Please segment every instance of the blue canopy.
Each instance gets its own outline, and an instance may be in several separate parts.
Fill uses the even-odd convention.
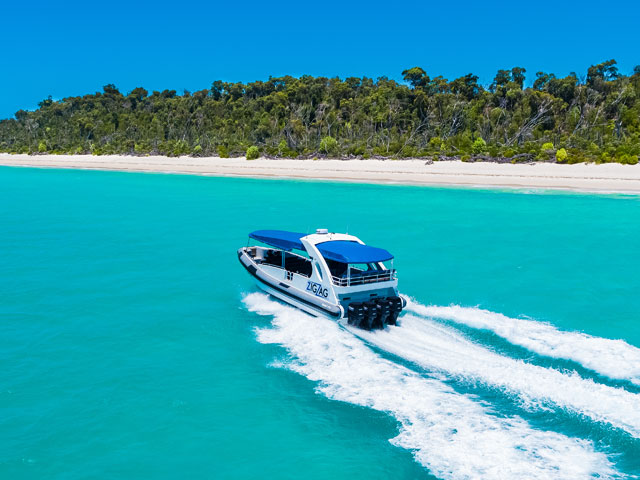
[[[258,230],[249,234],[249,237],[272,246],[288,251],[295,249],[304,250],[304,247],[300,241],[300,238],[306,236],[306,234],[279,230]]]
[[[383,249],[360,244],[354,241],[336,240],[321,243],[316,246],[324,258],[339,262],[352,264],[357,263],[370,263],[381,262],[393,259],[393,255]]]

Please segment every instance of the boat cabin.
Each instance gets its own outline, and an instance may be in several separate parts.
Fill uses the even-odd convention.
[[[256,246],[247,248],[249,254],[258,264],[271,266],[283,270],[285,276],[299,275],[308,278],[314,277],[314,262],[317,275],[322,281],[326,277],[336,287],[349,287],[396,280],[396,272],[393,268],[393,256],[386,250],[365,245],[355,237],[343,234],[334,234],[320,229],[313,235],[275,230],[259,230],[251,233],[249,237],[276,248]],[[296,254],[291,250],[297,250]]]

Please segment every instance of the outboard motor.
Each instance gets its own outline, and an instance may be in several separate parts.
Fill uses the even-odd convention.
[[[387,323],[390,325],[397,325],[397,319],[399,314],[403,308],[403,303],[401,297],[390,297],[387,299],[390,306],[390,314]]]
[[[354,326],[359,327],[363,320],[365,316],[365,309],[362,302],[353,302],[348,305],[347,311],[348,319],[348,324]]]
[[[391,313],[391,307],[390,303],[387,299],[383,298],[376,299],[377,314],[375,322],[373,328],[383,329],[389,318]]]
[[[371,330],[374,326],[376,320],[377,314],[377,304],[373,301],[368,301],[363,303],[364,309],[364,317],[359,327],[367,330]]]

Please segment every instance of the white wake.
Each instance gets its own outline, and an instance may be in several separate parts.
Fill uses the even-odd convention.
[[[492,415],[490,409],[455,391],[440,381],[426,378],[376,354],[359,339],[330,320],[311,317],[297,310],[270,300],[266,295],[255,293],[247,296],[244,301],[249,310],[264,315],[273,316],[272,327],[257,330],[258,340],[263,343],[276,343],[286,348],[292,357],[287,367],[318,383],[317,390],[329,398],[367,407],[392,414],[400,424],[400,434],[390,441],[396,445],[412,450],[416,459],[438,477],[449,479],[510,479],[517,478],[566,479],[585,478],[598,475],[602,478],[620,477],[604,453],[595,451],[591,442],[548,431],[536,430],[519,417],[502,418]]]
[[[456,306],[426,306],[409,299],[406,309],[419,315],[445,319],[474,328],[489,330],[512,343],[544,356],[574,361],[593,371],[612,379],[625,380],[640,386],[640,349],[624,341],[597,337],[578,332],[562,331],[550,324],[526,319],[512,318],[482,309]]]
[[[451,377],[473,383],[479,383],[505,391],[521,400],[525,406],[541,408],[558,407],[623,430],[640,439],[640,395],[586,379],[575,373],[565,373],[501,355],[470,341],[454,330],[430,320],[408,314],[401,318],[402,326],[369,332],[359,329],[351,329],[353,333],[382,349],[432,371],[441,372]]]

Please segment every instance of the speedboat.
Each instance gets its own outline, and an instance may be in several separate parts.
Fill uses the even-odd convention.
[[[237,251],[240,262],[263,291],[314,316],[326,316],[366,330],[383,328],[387,325],[395,325],[399,314],[407,303],[398,293],[396,271],[393,267],[393,256],[387,250],[366,245],[358,238],[349,234],[331,233],[326,229],[318,229],[314,234],[308,234],[278,230],[258,230],[249,234],[249,244]],[[265,245],[251,246],[252,239]]]

